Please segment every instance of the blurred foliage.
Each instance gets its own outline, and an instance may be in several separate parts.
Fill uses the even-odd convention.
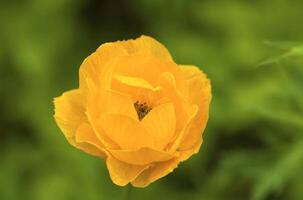
[[[124,190],[112,184],[102,161],[78,151],[68,144],[54,122],[52,99],[66,90],[77,87],[78,69],[83,59],[97,48],[102,42],[133,38],[142,34],[151,35],[166,45],[178,63],[198,65],[206,72],[212,81],[213,97],[209,124],[204,136],[204,142],[200,153],[181,165],[173,173],[144,189],[132,189],[132,199],[171,199],[240,200],[244,199],[259,200],[275,199],[296,200],[303,199],[303,47],[303,11],[303,0],[270,0],[266,1],[230,0],[217,1],[213,0],[200,1],[190,0],[146,1],[134,0],[129,1],[117,0],[44,0],[4,1],[0,2],[0,154],[0,200],[24,199],[28,200],[79,199],[98,200],[103,199],[122,199]]]

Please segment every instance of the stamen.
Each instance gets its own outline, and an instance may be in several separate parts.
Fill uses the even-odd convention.
[[[134,104],[134,106],[137,112],[139,120],[141,121],[141,120],[153,109],[149,107],[146,102],[142,103],[139,103],[139,101],[136,101]]]

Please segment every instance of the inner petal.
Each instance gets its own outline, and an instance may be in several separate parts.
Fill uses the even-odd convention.
[[[136,150],[141,148],[148,147],[154,149],[154,139],[152,135],[147,131],[143,125],[134,119],[123,115],[116,114],[112,114],[108,113],[103,115],[98,119],[99,123],[102,127],[107,137],[108,137],[121,147],[121,149],[128,150]]]
[[[113,79],[112,78],[111,89],[117,91],[121,93],[127,94],[132,100],[134,104],[137,101],[141,103],[145,103],[149,105],[151,107],[153,107],[155,102],[157,102],[157,100],[161,99],[160,93],[161,87],[159,86],[154,86],[150,84],[147,80],[141,78],[135,77],[125,76],[119,75],[115,75]]]
[[[127,94],[112,90],[106,90],[106,91],[91,98],[90,98],[88,102],[87,113],[88,114],[95,118],[99,117],[102,113],[112,113],[119,114],[131,117],[135,119],[136,119],[136,112],[132,104],[132,100]]]
[[[159,69],[160,62],[152,57],[150,57],[135,55],[137,56],[129,56],[121,57],[119,61],[118,59],[116,66],[115,67],[115,74],[117,74],[125,76],[137,77],[145,80],[151,84],[151,85],[155,85],[158,75],[162,73]]]
[[[171,141],[175,134],[176,125],[176,121],[175,110],[173,103],[169,102],[170,103],[165,103],[157,106],[150,111],[142,121],[142,124],[145,128],[154,138],[154,144],[156,149],[160,149],[163,150],[170,141]]]
[[[154,87],[148,82],[144,79],[136,77],[126,76],[120,75],[116,75],[115,74],[114,79],[123,84],[129,85],[130,86],[137,87],[150,90],[152,91],[156,91],[159,90],[159,87]]]
[[[153,86],[157,86],[159,78],[159,75],[165,72],[170,72],[174,77],[176,81],[176,87],[183,95],[187,96],[188,90],[187,92],[186,81],[180,68],[180,67],[173,62],[158,59],[154,57],[149,56],[137,55],[130,56],[121,56],[117,62],[115,68],[114,74],[118,74],[124,76],[137,77],[145,80]]]

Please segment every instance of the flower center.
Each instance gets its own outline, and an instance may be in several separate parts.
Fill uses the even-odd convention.
[[[146,102],[142,103],[139,103],[139,101],[136,101],[134,104],[134,106],[137,112],[139,120],[141,121],[141,120],[153,109],[149,107]]]

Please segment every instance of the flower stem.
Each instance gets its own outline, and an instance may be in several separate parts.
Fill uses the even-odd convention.
[[[123,198],[123,200],[130,200],[131,198],[130,199],[131,195],[131,191],[132,187],[131,185],[127,185],[125,188]]]

